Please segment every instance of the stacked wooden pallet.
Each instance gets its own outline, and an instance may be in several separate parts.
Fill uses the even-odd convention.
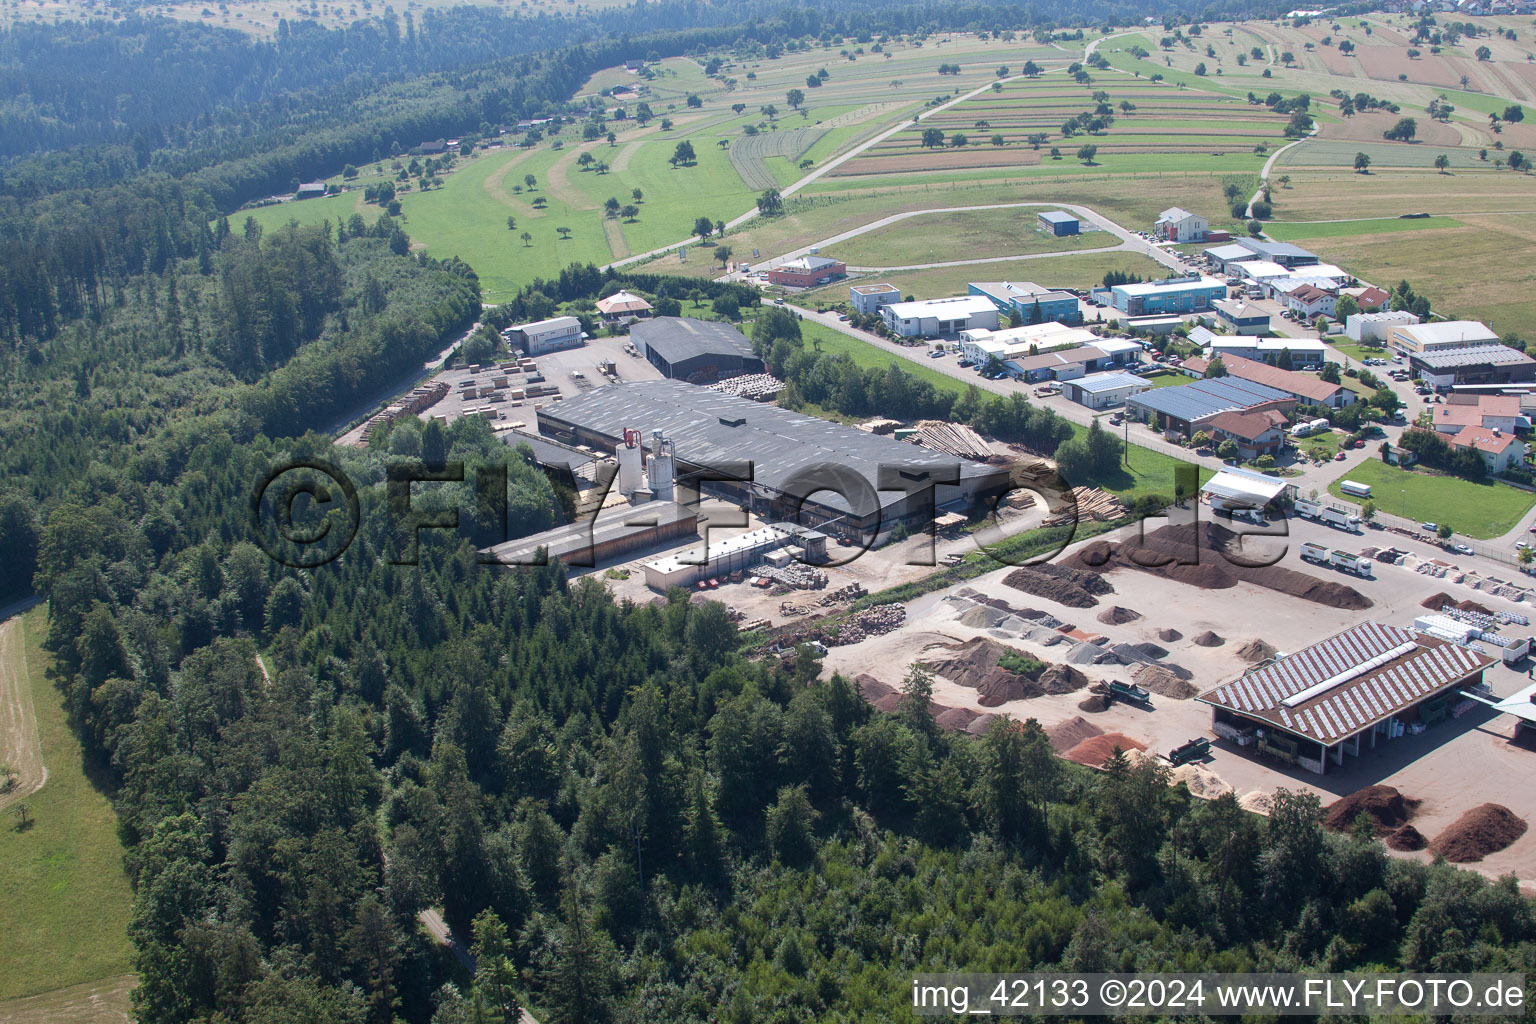
[[[1097,488],[1081,486],[1072,489],[1071,494],[1075,507],[1045,520],[1042,525],[1046,527],[1064,525],[1074,520],[1078,522],[1089,521],[1108,522],[1117,521],[1126,515],[1126,508],[1117,497]]]
[[[990,445],[974,430],[967,425],[934,420],[924,420],[916,425],[918,442],[923,446],[943,454],[978,461],[986,461],[994,457],[995,453]]]

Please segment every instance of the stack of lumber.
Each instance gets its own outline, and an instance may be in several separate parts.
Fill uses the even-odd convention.
[[[986,461],[994,457],[995,453],[990,445],[974,430],[967,425],[934,420],[925,420],[916,424],[917,433],[916,438],[922,446],[946,455],[980,461]]]
[[[1072,489],[1071,493],[1076,507],[1046,519],[1042,525],[1048,527],[1068,524],[1074,519],[1078,522],[1088,521],[1109,522],[1116,521],[1126,516],[1126,509],[1117,497],[1099,489],[1081,486]]]

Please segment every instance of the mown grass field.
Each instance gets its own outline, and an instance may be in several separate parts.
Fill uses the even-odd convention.
[[[1353,468],[1333,482],[1328,489],[1332,496],[1355,502],[1360,500],[1343,494],[1339,487],[1341,480],[1348,479],[1372,486],[1371,499],[1381,511],[1415,520],[1449,524],[1456,533],[1471,538],[1484,540],[1500,536],[1513,529],[1536,501],[1536,495],[1502,484],[1473,482],[1454,477],[1433,475],[1425,471],[1390,466],[1379,460],[1371,460]]]
[[[25,800],[32,824],[22,831],[10,813],[0,823],[0,933],[5,939],[4,969],[0,971],[0,1020],[6,1019],[11,1000],[120,976],[131,970],[131,951],[126,933],[132,895],[123,868],[124,851],[117,837],[115,816],[108,799],[94,788],[82,768],[81,749],[67,723],[58,692],[44,674],[52,658],[39,646],[46,629],[46,608],[39,606],[24,615],[26,664],[48,778],[40,790]]]
[[[890,282],[905,294],[926,297],[965,294],[970,281],[1031,281],[1048,287],[1081,288],[1100,285],[1106,273],[1118,270],[1149,276],[1158,274],[1162,266],[1147,257],[1123,251],[1077,254],[1070,253],[1041,259],[939,268],[868,276],[861,280]],[[848,281],[800,294],[797,301],[830,305],[848,300]]]
[[[898,266],[1043,252],[1059,252],[1119,245],[1119,239],[1107,233],[1094,231],[1060,238],[1035,226],[1042,207],[926,214],[908,218],[839,243],[826,252],[854,266]]]
[[[1452,217],[1431,217],[1421,218],[1377,218],[1329,222],[1297,223],[1272,223],[1266,226],[1265,233],[1275,240],[1286,242],[1308,242],[1324,239],[1349,238],[1361,235],[1379,235],[1426,230],[1461,227],[1463,223]]]

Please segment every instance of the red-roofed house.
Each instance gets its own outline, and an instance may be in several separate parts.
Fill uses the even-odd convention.
[[[1266,415],[1230,411],[1219,414],[1207,422],[1204,427],[1219,441],[1229,439],[1235,442],[1243,459],[1250,460],[1264,454],[1275,455],[1282,449],[1284,436],[1282,430]]]
[[[1375,286],[1370,286],[1363,289],[1355,298],[1361,310],[1366,311],[1376,308],[1383,309],[1387,308],[1390,298],[1389,293]]]
[[[1335,311],[1337,294],[1311,285],[1301,285],[1289,293],[1286,300],[1290,310],[1305,317],[1310,320],[1319,315],[1332,316]]]
[[[1222,356],[1222,363],[1232,376],[1272,387],[1295,396],[1300,403],[1337,408],[1353,404],[1356,400],[1356,394],[1341,385],[1330,384],[1313,375],[1279,368],[1266,363],[1237,356]]]
[[[1469,448],[1477,451],[1482,458],[1489,475],[1496,475],[1514,466],[1520,465],[1526,453],[1526,445],[1513,435],[1498,429],[1491,429],[1478,426],[1468,426],[1449,439],[1449,443],[1455,448]]]
[[[1467,427],[1479,427],[1499,430],[1507,434],[1513,434],[1520,416],[1520,397],[1515,395],[1452,395],[1445,404],[1434,406],[1432,416],[1435,428],[1439,433],[1455,434]]]

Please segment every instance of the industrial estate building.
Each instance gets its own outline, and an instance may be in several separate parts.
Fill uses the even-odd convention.
[[[1160,416],[1167,429],[1191,436],[1202,426],[1221,413],[1231,411],[1260,413],[1272,410],[1288,416],[1298,403],[1295,397],[1275,388],[1231,377],[1223,377],[1152,390],[1126,400],[1127,409],[1135,418],[1150,421]]]
[[[1097,339],[1094,344],[1015,358],[1003,361],[1003,370],[1010,376],[1032,383],[1047,380],[1064,381],[1079,378],[1091,373],[1119,369],[1135,364],[1143,351],[1138,344],[1118,339]]]
[[[1409,355],[1498,343],[1498,336],[1484,324],[1474,321],[1445,321],[1434,323],[1397,324],[1387,329],[1387,342],[1391,348]]]
[[[1162,212],[1155,223],[1153,232],[1158,238],[1179,243],[1197,242],[1206,240],[1209,233],[1209,219],[1178,207],[1173,207]]]
[[[747,338],[730,325],[718,322],[676,317],[660,317],[634,324],[629,335],[642,356],[668,378],[703,384],[730,377],[763,372],[764,364],[754,353]]]
[[[1063,393],[1067,399],[1091,409],[1103,409],[1121,405],[1132,396],[1151,390],[1152,386],[1146,379],[1133,374],[1117,372],[1102,372],[1063,382]]]
[[[1524,353],[1502,344],[1493,343],[1460,347],[1445,348],[1409,355],[1408,363],[1415,375],[1432,387],[1444,389],[1460,385],[1501,385],[1536,381],[1536,361]]]
[[[1419,323],[1420,317],[1406,310],[1351,314],[1346,318],[1344,334],[1352,340],[1365,344],[1385,346],[1388,332],[1392,327],[1415,325]]]
[[[1040,212],[1037,219],[1037,223],[1042,230],[1050,232],[1056,236],[1068,236],[1080,234],[1080,227],[1078,219],[1075,215],[1061,211]]]
[[[577,347],[582,344],[585,336],[579,319],[573,316],[561,316],[540,321],[509,327],[504,335],[511,345],[524,351],[531,357],[554,351]]]
[[[786,261],[768,270],[766,276],[770,284],[801,288],[813,287],[830,283],[847,275],[846,265],[841,261],[816,255],[809,255]]]
[[[1099,339],[1089,330],[1052,322],[998,330],[975,329],[961,332],[957,344],[961,356],[976,365],[984,365],[990,357],[1005,360],[1046,351],[1096,343]]]
[[[1236,300],[1219,298],[1212,303],[1213,310],[1219,322],[1234,334],[1241,335],[1266,335],[1270,329],[1270,315],[1252,304]]]
[[[1320,367],[1326,360],[1326,345],[1320,339],[1292,338],[1258,339],[1251,337],[1213,335],[1206,343],[1213,357],[1220,356],[1224,361],[1234,356],[1275,365],[1284,364],[1288,353],[1291,368]],[[1190,335],[1191,340],[1196,340],[1193,330]]]
[[[1460,689],[1477,685],[1494,659],[1425,631],[1367,621],[1350,627],[1318,643],[1278,658],[1197,697],[1212,708],[1212,732],[1246,750],[1321,774],[1327,773],[1329,762],[1342,767],[1345,755],[1356,756],[1395,736],[1410,722],[1431,722],[1446,716],[1460,697]]]
[[[1339,408],[1354,404],[1357,398],[1353,391],[1341,385],[1331,384],[1315,376],[1278,367],[1233,355],[1223,355],[1223,364],[1232,377],[1268,386],[1287,393],[1303,404]]]
[[[1195,276],[1184,278],[1173,278],[1162,281],[1117,285],[1107,290],[1109,302],[1116,310],[1129,316],[1157,315],[1196,312],[1211,308],[1213,302],[1227,295],[1227,287],[1224,282],[1210,277]]]
[[[1073,324],[1081,322],[1083,318],[1077,295],[1070,291],[1044,287],[1031,282],[972,282],[968,284],[969,295],[981,295],[989,298],[1003,315],[1011,317],[1016,313],[1027,324],[1050,322]]]
[[[878,313],[881,306],[901,300],[901,292],[894,286],[887,283],[873,283],[850,285],[850,302],[855,311],[863,315]]]
[[[679,381],[633,381],[604,386],[538,410],[540,432],[567,443],[613,452],[624,443],[626,431],[661,431],[675,448],[679,476],[701,472],[724,475],[740,465],[751,464],[752,478],[701,481],[701,489],[745,506],[765,519],[803,523],[844,536],[867,537],[883,525],[922,522],[936,505],[965,504],[1008,487],[1006,470],[942,456],[922,448],[777,407],[698,388]]]
[[[579,521],[492,547],[488,552],[496,563],[504,565],[533,565],[556,559],[574,567],[591,567],[620,560],[625,556],[697,535],[698,510],[669,501],[652,501],[639,505],[620,505],[601,510],[591,521]]]
[[[969,295],[918,301],[889,303],[882,307],[881,314],[887,326],[893,333],[904,337],[947,336],[974,329],[998,330],[999,324],[999,310],[991,300],[982,296]]]

